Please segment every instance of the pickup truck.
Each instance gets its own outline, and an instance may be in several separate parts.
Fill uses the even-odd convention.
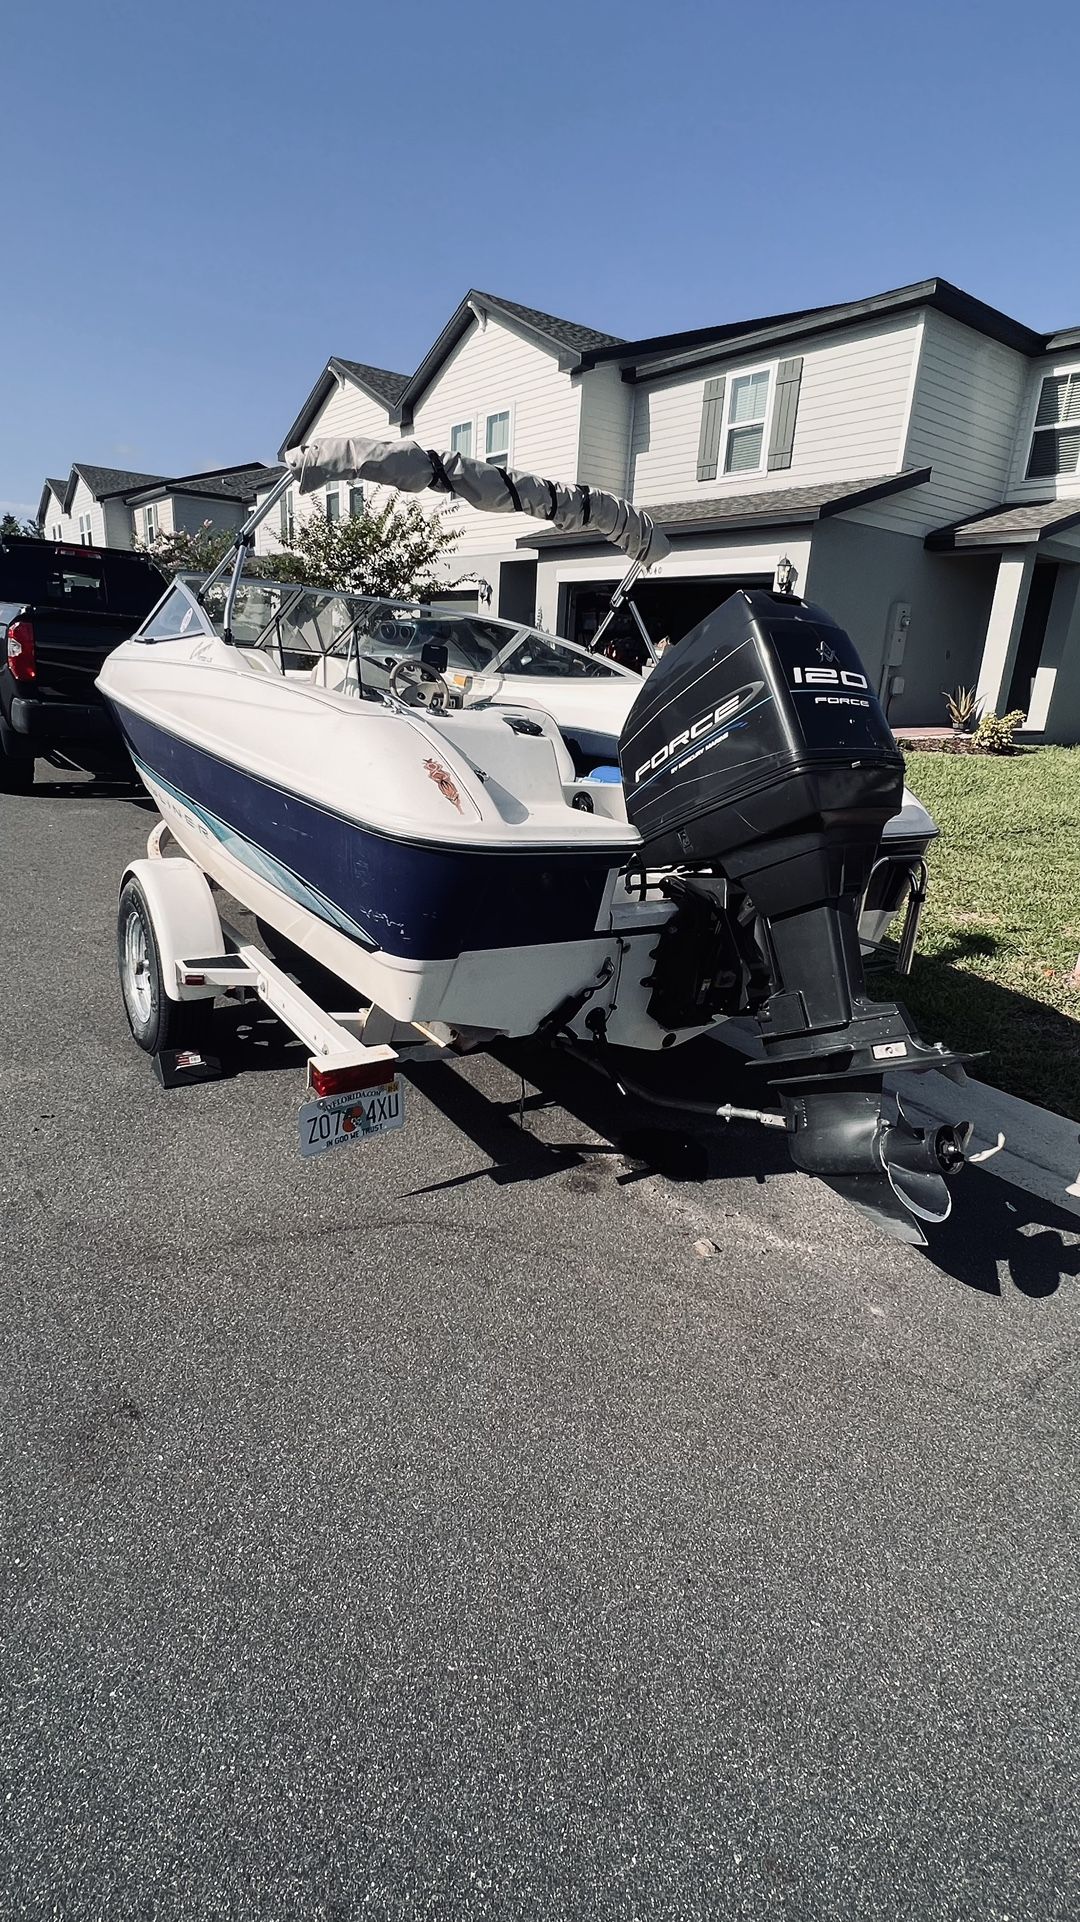
[[[94,683],[105,657],[139,625],[167,587],[165,577],[147,557],[126,550],[80,546],[24,537],[0,540],[0,791],[25,792],[32,788],[36,757],[59,749],[78,762],[83,755],[120,758],[120,742]]]

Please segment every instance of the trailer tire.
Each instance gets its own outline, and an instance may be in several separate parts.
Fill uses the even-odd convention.
[[[156,1054],[164,1050],[199,1046],[206,1036],[213,1005],[208,1001],[174,1001],[166,992],[159,948],[147,899],[137,880],[127,881],[120,895],[117,924],[118,960],[124,1007],[134,1040],[145,1053]]]

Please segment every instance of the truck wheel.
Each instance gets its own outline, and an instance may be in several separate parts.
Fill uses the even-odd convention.
[[[167,1049],[200,1046],[208,1030],[213,1004],[207,1000],[176,1002],[166,994],[159,950],[146,898],[137,881],[131,879],[121,891],[118,913],[118,962],[125,1009],[133,1037],[141,1049],[152,1055]]]
[[[15,793],[26,793],[31,791],[34,783],[35,758],[23,745],[20,739],[0,720],[0,792]]]

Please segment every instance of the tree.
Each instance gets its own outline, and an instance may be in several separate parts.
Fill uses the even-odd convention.
[[[212,522],[207,518],[195,533],[181,530],[171,533],[160,530],[149,543],[136,542],[137,551],[144,553],[168,576],[184,573],[206,574],[212,572],[233,544],[234,534],[227,530],[214,531]]]
[[[472,576],[449,582],[439,574],[439,563],[450,555],[460,539],[460,530],[449,523],[452,510],[425,511],[417,501],[390,494],[384,503],[356,516],[331,522],[318,513],[299,524],[281,551],[261,560],[259,571],[264,577],[386,598],[423,601]]]
[[[38,539],[44,538],[41,525],[32,518],[21,522],[8,510],[0,519],[0,539],[15,537],[22,537]]]

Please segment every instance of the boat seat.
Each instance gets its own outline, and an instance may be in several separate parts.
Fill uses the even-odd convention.
[[[238,658],[246,668],[253,672],[270,674],[275,677],[281,678],[282,671],[279,662],[264,649],[236,647],[235,651]]]
[[[598,767],[615,767],[617,773],[618,753],[618,740],[616,736],[571,726],[563,726],[561,731],[579,777],[589,775]]]

